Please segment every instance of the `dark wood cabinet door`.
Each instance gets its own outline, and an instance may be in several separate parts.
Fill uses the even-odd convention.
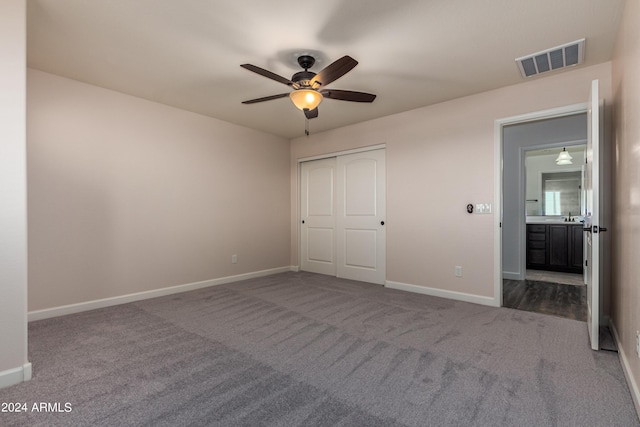
[[[584,233],[582,224],[569,227],[571,228],[571,241],[570,247],[571,253],[570,266],[579,269],[583,269],[583,254],[584,250],[583,245],[583,237]]]
[[[529,249],[527,252],[527,268],[544,268],[546,264],[546,253],[544,249],[542,250]]]
[[[549,242],[548,240],[549,248],[549,266],[566,267],[569,265],[569,238],[568,227],[565,225],[549,225],[548,228]]]

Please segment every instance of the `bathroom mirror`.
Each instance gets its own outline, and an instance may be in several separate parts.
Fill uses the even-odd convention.
[[[581,208],[580,200],[581,198],[581,186],[582,176],[581,172],[562,172],[544,173],[544,171],[541,175],[542,199],[542,215],[547,216],[564,216],[571,215],[575,216],[580,214]]]
[[[582,182],[582,167],[584,160],[586,145],[578,145],[565,148],[572,158],[572,164],[557,165],[556,160],[564,147],[525,151],[526,209],[527,216],[576,216],[581,215],[583,199]]]

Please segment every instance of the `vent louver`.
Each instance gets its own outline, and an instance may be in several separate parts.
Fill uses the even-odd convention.
[[[516,60],[521,73],[524,78],[531,77],[542,73],[580,64],[584,61],[584,48],[585,40],[584,38],[577,41],[518,58]]]

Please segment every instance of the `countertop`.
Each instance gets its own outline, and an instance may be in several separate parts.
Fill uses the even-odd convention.
[[[565,221],[563,217],[555,217],[533,216],[528,216],[526,219],[526,224],[554,224],[577,225],[582,225],[583,217],[571,217],[576,219],[573,221]]]

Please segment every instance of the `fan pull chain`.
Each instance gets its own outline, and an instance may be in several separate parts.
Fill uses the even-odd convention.
[[[305,117],[305,135],[308,136],[310,135],[309,128],[309,119]]]

